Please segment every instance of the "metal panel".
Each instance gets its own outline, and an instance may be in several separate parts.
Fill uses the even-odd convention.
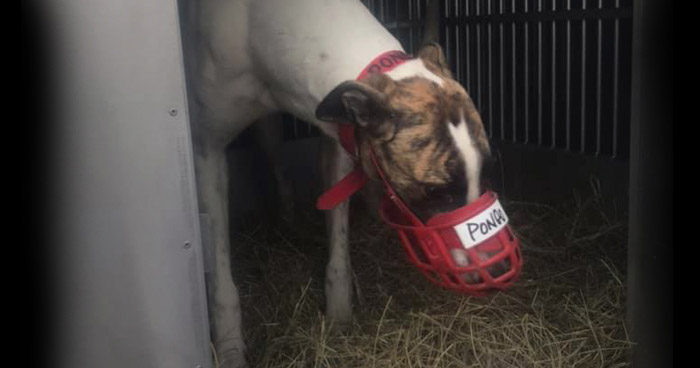
[[[75,368],[86,367],[211,367],[211,361],[202,257],[177,8],[176,0],[119,0],[64,0],[60,5],[46,2],[59,33],[57,43],[60,107],[58,167],[60,171],[59,228],[61,244],[60,323],[59,366]]]
[[[458,79],[468,90],[480,111],[489,136],[495,139],[606,157],[627,159],[629,143],[629,98],[630,92],[632,3],[628,1],[605,2],[601,0],[576,1],[532,0],[507,2],[502,0],[442,0],[442,43]],[[466,30],[466,42],[460,41],[462,28]],[[503,34],[510,28],[511,37]]]
[[[632,112],[629,196],[629,223],[627,263],[627,317],[629,337],[632,342],[631,367],[640,368],[673,367],[673,341],[674,261],[673,175],[673,6],[671,2],[660,0],[640,0],[635,2],[634,14],[632,80]]]

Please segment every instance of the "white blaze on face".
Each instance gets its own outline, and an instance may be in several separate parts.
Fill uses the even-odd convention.
[[[467,124],[461,112],[460,115],[460,120],[456,126],[451,122],[447,122],[448,129],[452,137],[464,160],[465,164],[466,179],[468,184],[467,203],[470,203],[479,197],[479,190],[480,186],[479,177],[481,166],[481,155],[473,143],[467,127]]]
[[[442,87],[444,83],[442,78],[441,78],[426,68],[422,60],[418,59],[413,59],[402,64],[385,74],[394,80],[397,81],[407,78],[414,77],[422,77],[434,82]]]

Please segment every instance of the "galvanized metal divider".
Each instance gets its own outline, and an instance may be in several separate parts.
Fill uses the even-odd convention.
[[[632,0],[603,1],[599,0],[564,1],[560,0],[448,0],[441,2],[443,19],[441,39],[456,78],[466,87],[481,112],[489,136],[493,139],[612,158],[629,158],[629,133],[630,121]]]
[[[58,82],[55,91],[58,120],[55,125],[57,181],[56,238],[51,246],[57,256],[57,314],[55,356],[50,358],[53,366],[70,368],[93,367],[165,367],[208,368],[213,366],[210,342],[203,255],[200,233],[177,0],[140,1],[68,0],[55,5],[50,1],[44,2],[56,31],[56,60],[52,60]]]

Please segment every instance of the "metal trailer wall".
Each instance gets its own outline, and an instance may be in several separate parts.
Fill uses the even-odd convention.
[[[206,368],[212,366],[210,349],[203,264],[187,108],[177,4],[176,0],[67,0],[42,3],[54,30],[56,62],[52,71],[58,79],[56,91],[59,113],[55,137],[59,143],[57,166],[59,190],[58,222],[59,240],[58,326],[53,365],[67,368],[94,367]]]
[[[661,0],[636,0],[634,12],[634,48],[632,76],[632,118],[630,164],[630,190],[628,256],[627,312],[630,338],[633,343],[631,361],[633,368],[673,367],[673,138],[673,2]]]

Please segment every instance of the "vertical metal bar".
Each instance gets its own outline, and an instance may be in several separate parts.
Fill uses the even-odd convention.
[[[449,48],[450,42],[450,27],[446,23],[445,28],[445,45],[447,46],[445,52],[445,56],[449,63],[451,53],[450,46]],[[443,17],[446,19],[450,18],[449,17],[449,4],[445,3]]]
[[[570,103],[571,85],[570,81],[571,73],[571,21],[567,18],[566,25],[567,29],[566,36],[566,104],[566,149],[567,151],[571,149],[570,145],[571,131]],[[567,0],[567,11],[571,11],[571,0]]]
[[[618,154],[618,149],[617,145],[618,141],[618,106],[619,100],[618,100],[619,56],[619,20],[617,17],[614,21],[615,30],[614,31],[614,46],[613,79],[613,146],[612,157],[616,158]],[[615,5],[617,9],[620,5],[620,0],[616,0]]]
[[[552,51],[551,62],[552,62],[551,69],[551,97],[552,101],[551,108],[551,117],[552,139],[551,148],[556,148],[556,20],[552,20]],[[552,0],[552,10],[556,12],[556,0]]]
[[[602,18],[597,20],[597,57],[597,75],[596,112],[596,155],[601,154],[601,105],[602,63]],[[599,9],[602,9],[602,0],[598,0],[598,5]]]
[[[466,51],[465,55],[466,61],[466,85],[469,93],[471,93],[471,60],[470,35],[470,25],[468,21],[465,26],[466,46],[465,44]],[[465,11],[467,19],[468,20],[471,14],[470,10],[470,6],[471,0],[466,0],[466,7]]]
[[[481,21],[479,21],[476,26],[477,36],[476,35],[477,53],[477,103],[480,110],[482,109],[482,86],[481,79],[482,81],[481,64],[481,46],[482,42],[481,33]],[[481,16],[481,0],[476,0],[476,12],[477,16]]]
[[[512,89],[511,87],[512,95],[512,142],[517,142],[517,134],[516,123],[517,110],[516,89],[517,85],[516,72],[516,24],[515,20],[511,23],[512,37]],[[512,13],[515,14],[515,0],[512,0]]]
[[[455,37],[455,62],[456,80],[461,82],[461,65],[462,65],[460,56],[461,52],[460,28],[458,20],[454,25]],[[454,0],[455,6],[455,18],[459,18],[460,13],[459,0]]]
[[[422,19],[422,11],[421,4],[422,0],[417,0],[416,3],[416,18],[418,19]]]
[[[380,0],[380,20],[383,24],[385,21],[385,10],[386,0]]]
[[[504,30],[504,26],[502,20],[499,25],[500,31],[500,111],[501,133],[501,140],[505,139],[505,132],[504,109],[504,60],[504,35],[503,37]],[[503,15],[504,11],[504,1],[500,0],[500,9],[499,14]]]
[[[525,79],[523,87],[525,92],[525,102],[524,106],[525,110],[525,138],[524,142],[525,144],[529,143],[529,88],[528,90],[529,82],[529,24],[526,20],[524,23],[525,33],[525,41],[524,52],[525,66],[524,77]],[[528,3],[526,0],[525,5],[525,13],[528,13]]]
[[[416,19],[423,19],[422,11],[422,7],[421,5],[423,0],[417,0],[416,3]],[[418,45],[419,49],[421,44],[423,41],[423,31],[422,27],[417,27],[415,30],[417,35]],[[436,35],[438,38],[438,43],[439,41],[439,35],[440,34]]]
[[[409,31],[409,52],[412,53],[414,52],[414,34],[415,28],[414,26],[410,26]],[[409,0],[408,3],[408,18],[410,23],[412,24],[413,16],[413,4],[414,0]]]
[[[394,6],[395,10],[394,15],[394,21],[396,22],[397,26],[397,31],[399,28],[399,5],[398,0],[394,0]]]
[[[537,103],[538,119],[538,139],[537,144],[540,145],[542,144],[543,117],[542,110],[542,86],[543,82],[542,61],[542,42],[543,44],[542,35],[542,21],[538,20],[537,24],[538,30],[538,58],[537,56],[538,64],[538,99]],[[541,14],[542,10],[542,0],[538,0],[538,10]]]
[[[488,77],[489,99],[489,137],[493,137],[493,127],[494,123],[493,112],[493,94],[492,81],[493,73],[492,50],[492,22],[490,19],[488,22],[487,35],[488,33]],[[492,14],[492,0],[487,0],[487,14],[490,15]]]
[[[585,108],[585,99],[586,65],[586,22],[585,17],[582,21],[582,50],[581,59],[582,63],[581,72],[581,139],[581,146],[580,151],[581,153],[585,152],[585,115],[586,117]],[[586,8],[586,4],[585,0],[583,0],[582,9],[585,10]]]

